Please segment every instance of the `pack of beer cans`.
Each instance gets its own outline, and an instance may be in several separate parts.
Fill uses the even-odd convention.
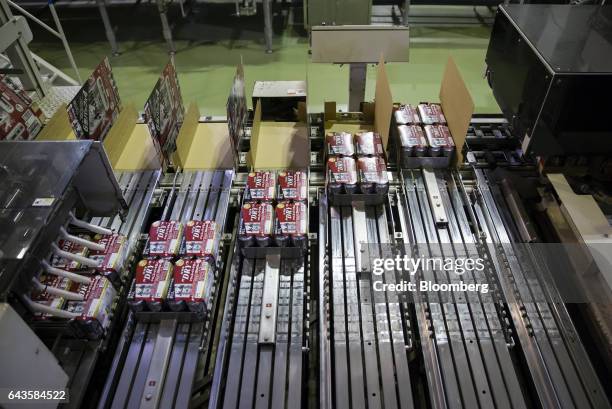
[[[190,220],[184,223],[174,220],[157,220],[149,228],[149,240],[144,252],[144,259],[137,264],[135,275],[128,297],[131,308],[138,312],[147,311],[156,312],[168,310],[202,312],[206,310],[211,296],[214,279],[215,261],[218,254],[222,231],[220,225],[214,220]],[[257,183],[261,186],[266,182],[260,179]],[[260,190],[257,194],[267,194]]]
[[[61,310],[64,308],[66,300],[62,297],[52,295],[45,290],[40,290],[36,289],[32,291],[31,298],[32,301],[39,303],[45,306]],[[61,277],[54,275],[42,273],[38,278],[41,283],[42,284],[48,287],[52,287],[67,291],[71,290],[72,282],[66,278]],[[51,314],[39,312],[34,312],[34,320],[47,320],[53,318]]]
[[[71,290],[83,296],[83,301],[67,301],[65,309],[69,312],[79,314],[72,326],[79,336],[90,338],[97,338],[103,335],[111,320],[114,301],[117,295],[117,291],[113,286],[109,279],[101,275],[93,275],[89,284],[78,283],[74,283]]]
[[[326,169],[328,189],[332,195],[342,194],[385,194],[388,190],[389,179],[386,167],[385,152],[381,137],[378,133],[365,131],[352,134],[345,132],[329,132],[326,136],[326,146],[327,158]]]
[[[75,321],[70,324],[76,335],[88,338],[97,338],[103,335],[110,322],[111,313],[114,300],[117,293],[115,286],[119,285],[119,281],[113,281],[112,275],[120,274],[125,265],[126,257],[127,240],[124,236],[117,234],[106,235],[98,234],[92,236],[85,234],[78,234],[69,240],[70,234],[56,240],[57,249],[53,251],[49,258],[45,263],[46,266],[36,279],[46,288],[42,291],[35,288],[30,295],[30,299],[35,303],[58,310],[68,311],[75,315]],[[79,301],[73,300],[48,292],[49,287],[81,295],[83,299]],[[39,321],[52,319],[56,316],[52,313],[34,312],[34,319]],[[102,245],[103,249],[92,250],[82,243],[89,240],[91,248],[95,245]],[[71,278],[66,278],[70,274],[75,274],[84,278],[78,282]]]
[[[243,248],[252,247],[268,247],[272,246],[285,247],[302,247],[306,245],[308,228],[308,173],[302,170],[284,170],[280,171],[266,170],[249,172],[247,180],[243,202],[240,213],[239,242]]]
[[[400,105],[395,108],[394,117],[397,128],[398,141],[402,159],[412,157],[451,157],[455,149],[455,145],[444,115],[441,105],[434,103],[420,103],[416,107],[410,104]]]
[[[89,278],[89,283],[79,283],[66,278],[51,274],[41,273],[38,278],[45,290],[33,290],[30,299],[34,302],[54,309],[66,311],[76,316],[69,324],[76,336],[84,338],[95,339],[103,336],[110,323],[114,303],[117,293],[115,288],[108,278],[98,274],[88,269],[87,273],[81,273]],[[49,293],[50,287],[80,295],[83,300],[75,300]],[[34,312],[34,319],[39,322],[55,319],[52,313]]]

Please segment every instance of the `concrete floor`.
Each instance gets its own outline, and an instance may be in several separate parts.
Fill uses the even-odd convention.
[[[308,79],[309,111],[314,112],[321,111],[325,100],[344,104],[348,103],[348,66],[310,63],[308,52],[308,40],[301,26],[286,24],[291,18],[286,10],[277,10],[274,17],[275,33],[273,54],[263,53],[263,18],[260,13],[253,17],[234,17],[232,5],[199,5],[188,18],[182,18],[175,4],[170,11],[177,52],[175,58],[184,102],[196,101],[203,115],[224,115],[226,101],[236,65],[242,57],[249,95],[254,80]],[[387,68],[394,100],[398,102],[414,102],[438,99],[439,86],[445,63],[450,55],[454,58],[470,90],[478,113],[492,113],[500,111],[483,76],[485,66],[484,62],[490,27],[432,28],[419,27],[411,29],[411,42],[410,63],[388,63]],[[163,66],[169,58],[154,4],[143,3],[137,6],[118,6],[109,9],[111,20],[115,26],[121,54],[110,59],[123,102],[133,101],[139,109],[143,106]],[[63,8],[60,3],[58,11],[82,78],[86,78],[97,64],[110,50],[97,9],[79,9]],[[59,40],[35,29],[32,50],[71,76],[71,69]],[[373,100],[376,70],[369,66],[367,79],[366,100]],[[49,19],[48,12],[42,8],[37,15],[45,20]]]

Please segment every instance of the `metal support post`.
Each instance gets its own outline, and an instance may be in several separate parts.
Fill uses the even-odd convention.
[[[110,21],[106,7],[106,0],[96,0],[97,5],[103,22],[107,39],[111,46],[111,51],[113,56],[119,55],[119,53],[114,31]]]
[[[68,57],[71,66],[75,72],[76,77],[79,83],[82,83],[82,80],[80,76],[79,72],[72,54],[66,37],[54,6],[53,2],[48,2],[50,11],[58,32],[63,45]]]
[[[405,0],[404,4],[403,17],[403,25],[407,27],[409,24],[408,25],[409,14],[410,4],[410,0]]]
[[[174,54],[176,51],[173,41],[172,36],[172,32],[168,20],[166,11],[166,7],[163,0],[157,0],[158,9],[162,26],[162,30],[163,36],[166,41],[168,45],[168,49],[170,54]]]
[[[272,41],[273,37],[272,20],[271,4],[271,0],[263,0],[264,25],[264,33],[265,39],[266,53],[272,53]]]
[[[367,70],[367,63],[354,63],[350,64],[349,83],[349,112],[355,112],[359,111],[360,105],[365,99],[366,76]]]

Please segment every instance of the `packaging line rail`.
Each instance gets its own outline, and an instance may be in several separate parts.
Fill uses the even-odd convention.
[[[610,407],[605,392],[594,370],[566,309],[555,287],[552,283],[549,268],[538,261],[538,257],[530,249],[519,244],[520,238],[513,234],[511,226],[512,220],[504,216],[503,208],[504,198],[496,184],[489,186],[485,171],[475,168],[476,190],[473,199],[473,206],[480,225],[486,237],[486,244],[493,258],[507,300],[518,339],[525,354],[525,359],[534,382],[539,400],[546,406],[569,408],[595,408]]]
[[[320,347],[320,386],[319,402],[322,407],[353,408],[367,407],[410,408],[428,403],[435,408],[526,408],[535,406],[567,408],[579,407],[608,408],[608,401],[567,312],[541,264],[519,244],[510,245],[511,237],[502,214],[509,214],[501,191],[493,181],[488,181],[483,170],[474,168],[476,186],[464,175],[446,170],[405,170],[400,174],[404,190],[390,195],[386,205],[370,206],[356,200],[351,206],[329,206],[325,197],[320,200],[320,246],[325,255],[321,262],[322,275],[319,279]],[[394,268],[374,275],[371,268],[373,258],[393,258],[399,251],[413,257],[483,259],[485,267],[458,275],[445,270],[423,269],[410,276]],[[389,285],[405,281],[444,284],[488,285],[488,291],[414,291],[397,293],[389,290]],[[384,283],[383,290],[374,290],[375,279]]]
[[[438,303],[436,295],[431,293],[426,307],[419,305],[421,300],[415,300],[425,366],[429,379],[430,398],[434,407],[532,407],[534,398],[545,407],[609,407],[602,388],[563,305],[550,296],[551,286],[538,280],[546,273],[531,271],[528,281],[521,269],[535,268],[529,254],[519,254],[521,247],[509,243],[510,238],[500,215],[500,202],[496,202],[484,179],[484,172],[476,169],[477,186],[470,201],[457,174],[435,171],[435,179],[428,181],[424,171],[404,171],[406,201],[400,214],[404,241],[413,245],[421,252],[425,246],[428,255],[480,256],[491,261],[480,277],[475,270],[473,277],[463,276],[464,281],[501,286],[502,294],[461,295],[456,293],[452,302]],[[434,222],[428,183],[436,183],[449,222],[441,227]],[[524,380],[518,362],[526,362],[532,380]],[[436,274],[423,279],[446,282],[449,276]],[[531,397],[524,386],[533,382],[537,394]],[[429,334],[435,339],[435,346],[424,341]],[[480,241],[486,236],[486,246]],[[503,255],[508,263],[499,260]],[[507,241],[496,241],[499,236]],[[424,325],[423,319],[432,320]],[[522,257],[519,265],[517,256]]]
[[[423,295],[423,299],[415,300],[425,367],[429,376],[428,383],[433,407],[500,408],[524,408],[529,407],[521,391],[517,370],[513,364],[507,330],[505,326],[504,307],[494,290],[495,280],[485,270],[468,272],[462,278],[465,282],[486,283],[492,287],[488,293],[456,292],[442,301],[440,293],[431,292]],[[457,185],[448,173],[425,171],[404,171],[406,198],[400,213],[404,242],[417,253],[425,252],[425,256],[475,257],[477,248]],[[434,184],[439,190],[439,194],[448,223],[440,225],[434,222],[432,204],[428,193],[435,188],[426,184]],[[452,283],[460,278],[453,273],[424,271],[422,279],[443,283]],[[424,177],[424,173],[430,173],[431,178]]]
[[[408,354],[412,346],[410,326],[405,305],[401,305],[397,294],[390,292],[373,291],[371,279],[367,274],[360,274],[357,270],[361,264],[362,243],[390,243],[385,206],[366,206],[360,201],[351,206],[329,206],[329,269],[324,272],[322,296],[326,313],[321,315],[321,319],[329,320],[327,334],[321,334],[322,342],[328,344],[321,351],[329,350],[332,372],[321,376],[333,387],[334,407],[343,408],[382,408],[414,408],[408,364]],[[395,273],[387,272],[384,276],[385,283],[395,283]],[[319,211],[327,212],[324,204]]]
[[[276,254],[268,254],[266,258],[246,259],[237,250],[231,272],[230,281],[218,349],[209,408],[299,408],[304,406],[307,365],[306,361],[308,330],[308,272],[305,258],[286,258]],[[266,328],[266,321],[275,315],[276,322],[272,328]]]
[[[112,408],[137,407],[147,408],[166,407],[185,408],[189,407],[196,375],[204,369],[200,366],[207,363],[209,351],[209,332],[214,314],[210,314],[210,319],[195,313],[150,312],[142,313],[131,312],[118,347],[99,406]],[[234,171],[214,171],[184,172],[178,175],[167,197],[164,213],[169,219],[185,223],[190,220],[215,220],[221,227],[225,223]],[[218,268],[223,263],[217,258]],[[217,268],[216,281],[220,278]],[[218,297],[213,296],[215,304]]]

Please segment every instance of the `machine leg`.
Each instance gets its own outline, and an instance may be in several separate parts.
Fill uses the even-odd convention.
[[[349,106],[348,108],[350,112],[355,112],[359,111],[360,103],[364,101],[365,97],[366,76],[367,70],[367,63],[354,63],[350,64],[349,83]]]
[[[168,49],[170,54],[174,54],[176,51],[173,41],[172,36],[172,32],[168,20],[166,12],[166,8],[163,0],[157,0],[158,10],[159,10],[160,18],[162,26],[162,30],[163,36],[166,41],[168,45]]]
[[[273,36],[272,21],[271,4],[271,0],[263,0],[264,25],[264,33],[265,39],[266,53],[272,53],[272,42]]]
[[[103,22],[107,39],[111,46],[111,51],[113,56],[119,55],[119,53],[114,31],[111,24],[106,7],[105,0],[96,0],[97,5]]]

